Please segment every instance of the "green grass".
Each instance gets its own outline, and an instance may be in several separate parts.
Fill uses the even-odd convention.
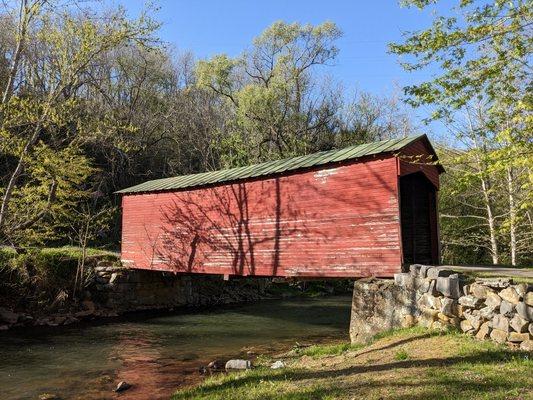
[[[306,355],[315,358],[319,358],[325,356],[339,355],[349,351],[356,351],[373,343],[378,340],[406,335],[407,334],[415,334],[428,333],[425,328],[416,326],[411,328],[404,328],[392,330],[388,330],[375,335],[370,341],[365,344],[352,344],[347,342],[334,344],[322,345],[314,345],[301,349],[295,349],[295,353],[299,355]],[[430,335],[437,335],[442,334],[442,332],[436,331],[431,331]]]
[[[409,359],[409,354],[404,349],[400,349],[395,353],[394,358],[395,360],[400,361]]]
[[[469,277],[473,280],[476,278],[486,278],[491,279],[489,278],[508,277],[512,279],[512,280],[515,284],[522,283],[533,283],[533,278],[511,275],[508,276],[504,275],[498,275],[490,273],[482,272],[470,272],[466,273],[462,272],[464,276],[465,275]],[[520,269],[531,269],[531,267],[523,267]]]
[[[6,247],[0,247],[0,302],[7,304],[16,304],[20,299],[31,300],[31,306],[40,310],[47,305],[53,303],[58,293],[63,292],[71,294],[79,261],[82,255],[82,251],[79,247],[67,246],[65,247],[30,249],[26,251],[17,253],[14,249]],[[99,261],[106,261],[115,262],[119,260],[119,254],[110,251],[92,248],[87,248],[86,265],[94,265]],[[88,277],[91,272],[87,267],[84,272]]]
[[[173,396],[171,400],[191,400],[195,399],[210,400],[230,400],[234,399],[245,400],[259,399],[264,400],[272,399],[289,400],[308,400],[315,399],[332,400],[337,398],[340,393],[337,389],[310,384],[303,387],[294,386],[293,383],[301,374],[305,374],[305,370],[297,369],[272,370],[264,367],[239,373],[214,376],[206,379],[199,387],[180,391]]]
[[[61,247],[45,248],[40,249],[40,253],[45,255],[52,256],[59,256],[67,258],[74,258],[76,259],[82,256],[82,250],[80,247],[70,246],[65,246]],[[104,257],[108,257],[113,260],[114,259],[118,259],[119,255],[117,252],[112,252],[112,251],[94,248],[87,248],[86,251],[87,256],[91,257],[95,256]]]
[[[365,345],[358,344],[342,343],[337,344],[327,345],[314,345],[300,350],[296,352],[297,354],[310,356],[316,358],[333,355],[339,355],[347,351],[352,350],[356,350],[361,349]]]
[[[312,357],[310,362],[298,358],[286,368],[279,370],[272,370],[267,367],[261,367],[253,370],[214,376],[209,378],[197,387],[180,390],[173,396],[173,400],[216,400],[228,399],[239,400],[360,399],[421,400],[425,399],[448,400],[487,399],[533,399],[533,367],[532,354],[513,350],[490,342],[479,342],[458,332],[436,333],[418,327],[383,333],[373,340],[371,345],[353,347],[347,343],[322,346],[313,346],[302,350],[300,354]]]

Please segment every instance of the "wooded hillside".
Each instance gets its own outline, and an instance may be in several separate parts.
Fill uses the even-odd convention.
[[[0,6],[0,154],[0,244],[24,252],[36,247],[67,245],[118,248],[119,211],[116,190],[151,179],[243,165],[371,141],[425,132],[426,127],[414,124],[409,107],[425,105],[434,113],[426,118],[443,120],[446,131],[433,135],[447,173],[443,177],[440,206],[444,261],[456,263],[492,263],[527,264],[533,262],[531,85],[532,7],[528,1],[474,3],[469,1],[458,2],[457,17],[439,16],[426,31],[407,34],[403,43],[391,44],[391,52],[404,56],[406,70],[423,68],[435,62],[443,73],[431,81],[405,89],[405,94],[382,97],[362,92],[349,92],[350,82],[340,83],[324,72],[324,65],[335,76],[336,41],[343,33],[332,21],[316,25],[276,22],[259,35],[240,56],[217,55],[200,61],[191,53],[177,52],[158,38],[158,23],[151,8],[134,20],[121,8],[103,9],[84,2],[67,3],[42,0],[21,0]],[[413,0],[406,3],[423,8],[430,2]]]

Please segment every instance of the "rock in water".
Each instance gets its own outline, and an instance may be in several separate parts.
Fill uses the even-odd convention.
[[[211,362],[207,365],[207,368],[215,370],[220,370],[224,368],[224,363],[218,360],[215,360]]]
[[[39,396],[39,400],[60,400],[60,397],[54,394],[48,393],[44,393],[40,395]]]
[[[285,363],[283,361],[279,360],[278,360],[271,365],[271,369],[280,369],[285,367]]]
[[[121,392],[126,390],[132,387],[132,385],[124,381],[120,381],[122,382],[119,382],[115,390],[115,392]]]
[[[239,359],[233,359],[226,362],[225,367],[226,370],[242,370],[251,369],[252,365],[251,361],[247,360]]]

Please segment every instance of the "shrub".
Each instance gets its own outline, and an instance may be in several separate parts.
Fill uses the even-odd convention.
[[[0,296],[12,303],[37,301],[42,304],[52,304],[57,295],[62,292],[67,293],[71,298],[79,260],[81,256],[81,249],[74,247],[61,247],[59,248],[46,248],[34,250],[19,254],[12,248],[0,248]],[[96,260],[104,260],[115,261],[119,258],[115,253],[94,249],[87,249],[86,267],[93,266]],[[91,273],[91,268],[87,268],[85,274]]]

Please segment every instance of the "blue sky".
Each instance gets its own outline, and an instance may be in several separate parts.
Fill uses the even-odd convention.
[[[160,32],[161,38],[180,51],[190,50],[199,58],[205,58],[222,52],[235,57],[251,44],[253,38],[276,20],[316,24],[329,20],[335,22],[343,32],[343,36],[337,43],[340,53],[333,66],[327,68],[326,72],[344,85],[348,91],[359,89],[378,94],[398,93],[402,87],[431,77],[431,71],[421,71],[414,74],[403,71],[395,55],[387,54],[387,42],[402,40],[401,32],[421,29],[429,26],[432,20],[431,10],[423,10],[403,8],[394,0],[358,1],[340,0],[284,0],[259,1],[245,0],[204,0],[200,1],[170,0],[158,0],[160,9],[156,16],[163,24]],[[132,15],[136,15],[143,6],[143,2],[139,0],[118,0]],[[428,110],[416,110],[413,114],[419,118],[424,117]],[[445,0],[444,4],[450,6],[450,2]]]

